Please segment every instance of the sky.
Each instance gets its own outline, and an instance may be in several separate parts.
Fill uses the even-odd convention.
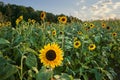
[[[85,20],[91,20],[102,19],[100,20],[104,19],[108,19],[111,18],[109,19],[119,18],[120,20],[120,0],[0,0],[1,1],[5,3],[6,4],[11,3],[9,4],[14,4],[26,6],[26,7],[30,6],[36,10],[40,10],[48,12],[55,14],[59,14],[58,15],[63,13],[64,14],[68,16],[73,16],[78,18],[84,21]]]

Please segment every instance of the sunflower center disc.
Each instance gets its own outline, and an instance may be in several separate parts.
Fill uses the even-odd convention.
[[[64,17],[62,20],[63,21],[65,21]]]
[[[41,17],[45,16],[43,15],[43,13]]]
[[[78,42],[74,45],[78,46],[80,44]]]
[[[46,58],[51,61],[55,59],[56,58],[56,54],[54,50],[49,50],[46,54]]]
[[[91,45],[90,48],[93,48],[93,45]]]

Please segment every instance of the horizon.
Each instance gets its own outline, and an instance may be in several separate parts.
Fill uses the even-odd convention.
[[[76,17],[81,20],[83,21],[88,20],[86,21],[91,20],[101,20],[105,19],[103,20],[112,19],[120,19],[120,15],[118,14],[120,14],[119,9],[120,11],[120,1],[118,0],[93,0],[89,1],[85,0],[70,0],[58,1],[54,0],[50,1],[44,0],[45,1],[41,0],[43,1],[37,0],[36,1],[28,0],[23,1],[17,0],[0,0],[5,3],[3,4],[9,4],[7,3],[12,4],[21,5],[27,7],[31,7],[35,10],[45,11],[51,13],[56,14],[54,15],[64,14],[68,16],[71,16]]]

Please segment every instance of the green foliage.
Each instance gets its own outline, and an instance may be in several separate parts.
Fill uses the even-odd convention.
[[[0,57],[0,67],[1,65],[0,70],[0,78],[1,80],[5,80],[10,77],[10,76],[15,74],[17,71],[17,67],[16,69],[15,65],[10,64],[7,60],[2,57]]]
[[[74,22],[65,24],[57,23],[58,24],[52,23],[48,25],[46,22],[41,22],[41,24],[37,23],[32,24],[23,20],[14,28],[5,26],[1,27],[0,28],[0,66],[1,64],[0,71],[0,79],[5,80],[35,80],[33,79],[40,80],[53,80],[51,79],[60,80],[78,80],[76,79],[87,80],[91,79],[94,80],[119,80],[119,75],[120,57],[119,53],[120,47],[120,30],[119,25],[120,21],[117,20],[113,21],[107,21],[107,26],[111,26],[111,29],[109,30],[105,28],[102,28],[101,23],[103,22],[99,21],[90,22],[96,26],[93,28],[88,29],[89,25],[89,22],[87,22],[88,26],[84,26],[84,23],[78,22]],[[54,43],[54,42],[59,44],[59,45],[62,49],[64,53],[64,59],[62,65],[53,69],[44,67],[41,63],[39,59],[39,50],[46,44],[50,43]],[[74,48],[74,43],[76,41],[80,41],[82,45],[78,48]],[[95,44],[96,47],[92,50],[88,49],[90,44]],[[56,35],[52,35],[52,31],[56,30]],[[114,31],[118,35],[114,36],[113,36]],[[79,31],[83,32],[79,35],[78,33]]]

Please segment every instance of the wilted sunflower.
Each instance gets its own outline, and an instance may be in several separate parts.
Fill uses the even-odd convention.
[[[93,50],[97,47],[96,46],[95,44],[90,44],[88,48],[88,49],[92,51]]]
[[[56,30],[53,30],[52,33],[53,36],[57,35],[56,34]]]
[[[106,29],[109,30],[110,30],[110,26],[107,26]]]
[[[90,27],[86,27],[85,29],[86,31],[90,30]]]
[[[60,66],[62,62],[63,58],[63,52],[59,46],[57,46],[59,45],[54,43],[52,44],[48,44],[44,46],[44,49],[42,49],[39,51],[40,53],[39,57],[41,61],[41,64],[42,62],[44,66],[54,68],[57,66]]]
[[[113,31],[112,36],[116,37],[114,36],[117,36],[117,34],[118,33],[114,32]]]
[[[74,41],[74,48],[79,48],[81,46],[81,42],[79,41]]]
[[[106,28],[106,24],[104,23],[102,23],[102,28]]]
[[[67,22],[67,17],[66,16],[62,16],[60,19],[60,22],[64,24]]]
[[[40,16],[41,20],[44,20],[46,16],[46,12],[41,12]]]
[[[65,33],[62,31],[59,32],[60,36],[61,35]]]

